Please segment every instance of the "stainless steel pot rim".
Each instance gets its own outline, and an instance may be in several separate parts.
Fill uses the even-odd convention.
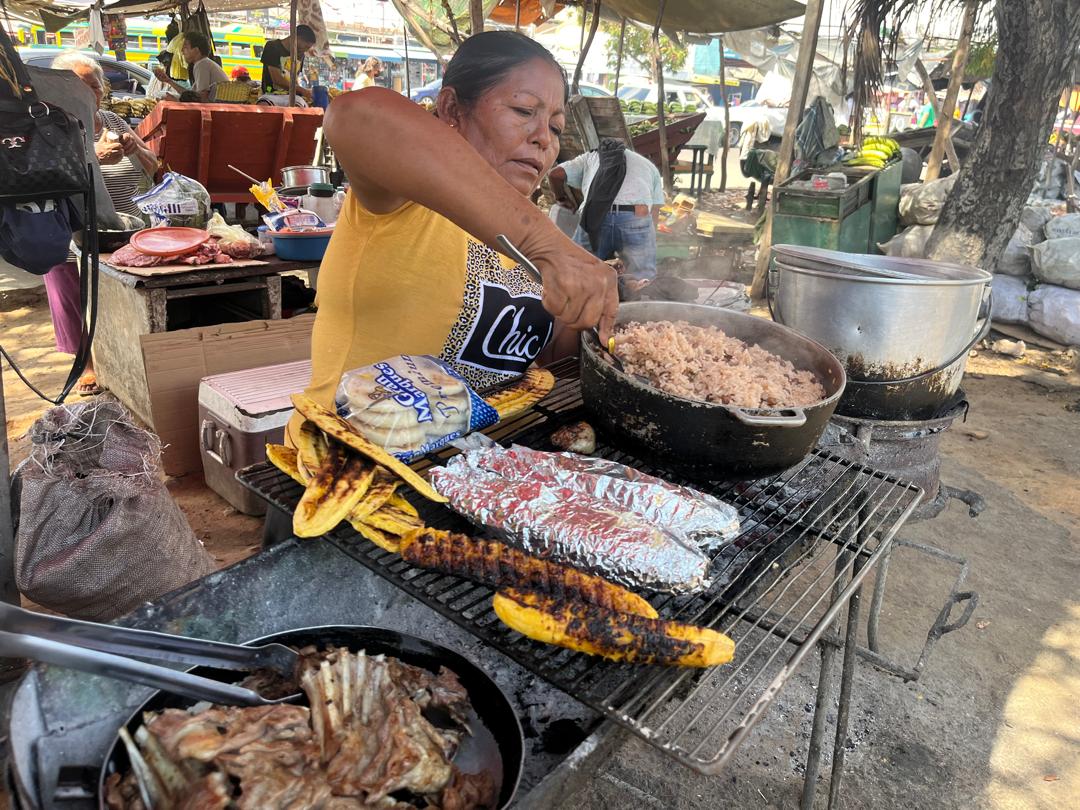
[[[826,398],[806,405],[781,408],[744,408],[737,406],[712,403],[671,394],[651,385],[646,385],[627,372],[620,371],[611,360],[607,352],[603,351],[595,334],[590,331],[582,332],[582,347],[588,354],[601,358],[601,363],[620,379],[633,388],[698,407],[723,410],[735,415],[739,413],[769,417],[782,416],[786,414],[799,413],[831,404],[842,396],[847,382],[847,373],[843,363],[836,356],[820,343],[781,324],[763,319],[759,319],[782,331],[792,338],[812,345],[833,359],[840,376],[837,390]],[[726,313],[746,318],[757,317],[728,310],[722,310]],[[632,320],[617,320],[618,325],[635,322]],[[683,306],[694,307],[692,303]],[[701,307],[706,310],[712,307]]]
[[[914,286],[963,286],[989,284],[993,276],[985,270],[968,266],[895,257],[867,256],[865,262],[857,259],[835,259],[828,257],[795,253],[785,249],[793,246],[778,245],[774,247],[775,263],[778,268],[792,272],[846,281],[880,284]],[[834,265],[828,269],[800,264],[804,261],[818,265]]]
[[[329,173],[330,168],[326,166],[316,165],[297,165],[283,168],[282,171],[286,172],[302,170],[315,171]]]

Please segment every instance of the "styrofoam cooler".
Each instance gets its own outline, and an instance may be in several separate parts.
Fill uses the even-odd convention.
[[[240,511],[250,515],[263,515],[266,510],[265,502],[240,484],[235,475],[238,470],[265,459],[265,444],[283,442],[285,427],[293,412],[290,395],[304,390],[310,382],[311,362],[305,360],[204,377],[200,382],[199,399],[200,448],[206,484]]]

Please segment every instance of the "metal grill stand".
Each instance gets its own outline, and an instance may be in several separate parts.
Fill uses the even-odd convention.
[[[716,628],[736,640],[736,656],[728,666],[699,671],[617,664],[533,642],[501,624],[490,607],[492,590],[451,576],[412,568],[396,555],[378,549],[344,524],[325,537],[328,542],[563,691],[687,766],[707,775],[720,772],[787,682],[820,641],[823,645],[822,676],[804,793],[812,798],[820,760],[829,687],[836,651],[843,650],[831,797],[839,793],[863,582],[871,567],[889,550],[894,533],[917,506],[923,494],[921,488],[821,451],[781,474],[752,482],[688,481],[671,470],[652,468],[600,437],[596,454],[680,483],[693,485],[739,508],[743,533],[712,561],[712,586],[698,595],[650,599],[662,616]],[[493,439],[549,450],[548,438],[556,428],[583,417],[574,365],[554,369],[560,380],[553,393],[531,412],[491,429]],[[301,487],[271,466],[262,463],[239,473],[240,480],[275,506],[291,514],[302,494]],[[433,528],[477,532],[445,507],[414,500],[426,523]],[[844,634],[829,630],[849,605]],[[428,460],[442,464],[449,453]]]

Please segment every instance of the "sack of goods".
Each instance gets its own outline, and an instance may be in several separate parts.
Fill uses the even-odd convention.
[[[108,621],[215,569],[214,560],[194,534],[162,481],[160,465],[161,446],[157,437],[135,426],[125,408],[113,401],[97,399],[91,402],[50,408],[31,428],[32,451],[16,472],[12,495],[17,508],[15,561],[17,585],[22,594],[45,607],[83,620]]]

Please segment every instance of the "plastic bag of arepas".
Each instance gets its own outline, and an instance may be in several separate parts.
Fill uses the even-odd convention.
[[[398,355],[371,365],[345,372],[342,376],[336,394],[335,402],[337,413],[368,439],[407,463],[448,446],[454,440],[498,421],[498,414],[445,362],[429,355]]]

